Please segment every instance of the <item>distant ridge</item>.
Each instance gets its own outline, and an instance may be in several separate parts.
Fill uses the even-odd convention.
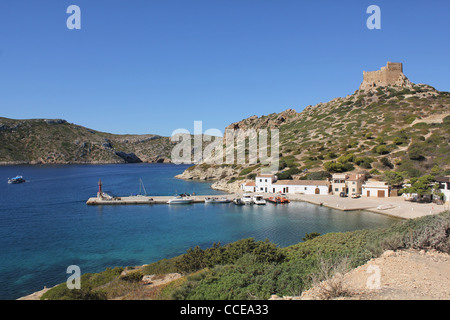
[[[0,117],[0,164],[74,164],[103,163],[170,162],[170,154],[172,147],[170,138],[152,134],[138,135],[132,135],[128,134],[122,135],[101,132],[70,123],[62,119],[39,119],[17,120]]]

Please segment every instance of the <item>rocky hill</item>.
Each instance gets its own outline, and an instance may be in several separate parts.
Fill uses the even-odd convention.
[[[121,163],[144,162],[169,162],[172,145],[170,138],[151,134],[145,135],[119,135],[101,132],[70,123],[61,119],[41,119],[19,120],[0,118],[0,164],[44,164],[93,163]]]
[[[406,86],[398,85],[376,86],[366,90],[358,89],[351,95],[312,106],[308,106],[301,112],[290,109],[280,113],[275,113],[260,117],[254,116],[229,125],[226,129],[250,129],[279,128],[280,167],[277,174],[284,179],[298,178],[303,179],[324,179],[334,172],[345,172],[349,171],[362,172],[378,175],[387,170],[402,172],[407,177],[414,177],[429,173],[448,173],[450,166],[450,146],[450,93],[439,91],[427,84],[414,84],[408,80]],[[242,182],[253,179],[263,166],[259,163],[255,165],[209,165],[204,163],[190,168],[177,177],[185,179],[217,180],[213,187],[229,191],[235,191]]]

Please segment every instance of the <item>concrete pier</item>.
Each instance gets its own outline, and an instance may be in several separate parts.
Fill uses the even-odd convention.
[[[124,205],[155,204],[166,204],[169,200],[174,198],[174,196],[129,196],[127,197],[121,197],[107,198],[93,197],[88,199],[86,203],[88,205]],[[236,197],[230,195],[198,195],[189,197],[192,199],[192,203],[204,203],[206,198],[215,198],[213,197],[222,198],[226,198],[232,200]]]

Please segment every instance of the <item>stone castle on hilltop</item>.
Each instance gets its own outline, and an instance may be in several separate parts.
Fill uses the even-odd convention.
[[[374,90],[378,88],[378,87],[394,85],[402,87],[412,87],[413,85],[403,73],[403,68],[402,63],[387,62],[387,65],[381,68],[380,70],[367,72],[363,70],[363,81],[360,86],[359,90]]]

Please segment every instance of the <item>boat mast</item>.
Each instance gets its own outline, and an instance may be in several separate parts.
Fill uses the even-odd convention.
[[[144,191],[144,195],[147,196],[147,193],[145,187],[141,178],[139,179],[140,181],[140,187],[139,194],[141,194],[141,190],[143,189]]]

